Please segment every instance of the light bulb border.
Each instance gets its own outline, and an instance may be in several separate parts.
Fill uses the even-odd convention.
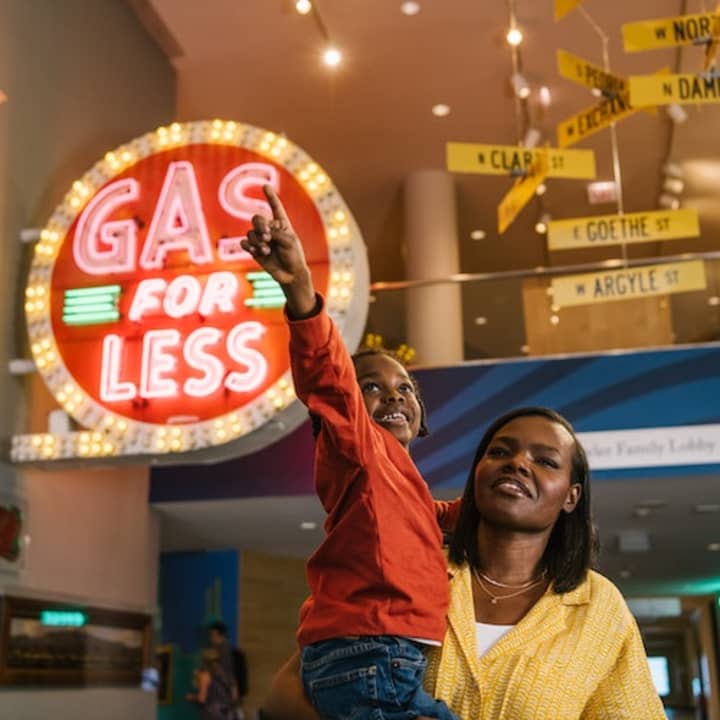
[[[326,171],[301,148],[280,134],[262,128],[233,121],[215,119],[162,126],[110,151],[79,179],[75,181],[48,221],[35,248],[25,291],[25,313],[33,360],[48,388],[62,409],[85,429],[64,434],[40,433],[19,434],[12,437],[11,460],[16,463],[86,458],[161,455],[183,452],[225,444],[257,430],[296,400],[290,370],[256,399],[239,409],[204,421],[181,425],[164,425],[141,422],[108,410],[86,393],[64,364],[52,332],[50,305],[51,280],[56,260],[70,227],[97,190],[139,161],[159,152],[188,145],[217,144],[248,149],[283,167],[293,175],[311,199],[322,221],[329,254],[327,310],[342,332],[347,316],[357,275],[353,258],[353,245],[363,246],[360,230],[350,210]]]

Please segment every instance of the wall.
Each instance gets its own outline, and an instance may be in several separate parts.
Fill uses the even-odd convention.
[[[107,150],[174,118],[176,76],[171,66],[149,38],[123,0],[0,0],[0,87],[9,98],[0,108],[0,303],[0,368],[6,368],[8,358],[26,356],[25,331],[20,312],[30,249],[17,239],[21,228],[42,226],[74,179],[91,167]],[[148,505],[148,474],[146,468],[93,470],[77,467],[60,471],[16,469],[0,462],[0,493],[21,495],[27,506],[31,543],[19,574],[0,574],[0,593],[11,592],[116,608],[154,611],[159,527]],[[154,696],[133,688],[0,690],[1,716],[17,720],[154,719]],[[20,380],[0,372],[0,392],[4,412],[0,413],[0,459],[6,456],[11,433],[44,421],[48,400],[38,376]]]
[[[300,606],[309,593],[305,578],[305,561],[297,558],[281,557],[252,552],[244,552],[241,557],[239,620],[239,643],[247,655],[249,682],[249,692],[245,704],[247,710],[257,708],[266,697],[272,676],[297,648],[295,637]]]

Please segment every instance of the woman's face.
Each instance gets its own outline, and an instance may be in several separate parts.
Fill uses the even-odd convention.
[[[474,480],[476,508],[485,522],[508,529],[529,532],[551,530],[561,512],[572,512],[580,499],[581,485],[571,483],[572,460],[576,444],[570,432],[561,425],[541,416],[521,416],[512,420],[497,431],[475,469]]]

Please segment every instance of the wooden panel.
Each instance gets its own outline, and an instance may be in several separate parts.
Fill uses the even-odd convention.
[[[246,712],[257,708],[266,697],[272,676],[297,648],[295,637],[300,606],[309,593],[305,578],[305,559],[282,557],[244,551],[241,555],[240,563],[239,643],[247,657],[249,681],[249,691],[245,703]]]
[[[548,294],[549,280],[545,278],[528,278],[523,283],[523,303],[528,355],[536,355],[600,351],[609,349],[647,347],[672,345],[674,340],[669,304],[666,297],[655,297],[566,308],[553,312],[552,297]],[[555,325],[552,320],[553,316],[558,319]]]

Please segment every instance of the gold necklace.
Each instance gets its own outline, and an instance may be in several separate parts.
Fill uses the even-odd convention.
[[[482,581],[480,576],[475,568],[471,566],[471,572],[482,590],[490,597],[491,604],[496,605],[499,601],[516,597],[524,593],[543,582],[544,578],[544,574],[537,580],[517,591],[504,595],[498,596],[489,591]]]
[[[478,570],[477,571],[484,581],[497,587],[514,590],[526,589],[537,583],[538,581],[546,576],[548,570],[543,569],[541,573],[536,580],[532,579],[520,585],[511,585],[502,583],[493,579],[484,573]]]

